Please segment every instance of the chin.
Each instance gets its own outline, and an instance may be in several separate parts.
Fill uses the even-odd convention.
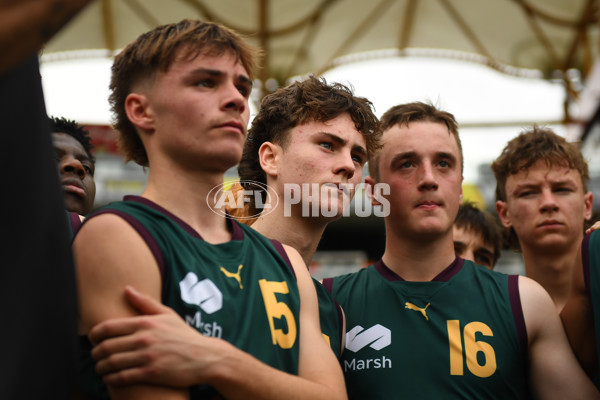
[[[346,205],[342,199],[327,202],[323,202],[320,204],[320,208],[319,212],[321,217],[328,219],[336,220],[342,217],[346,213],[349,217],[350,213],[350,203],[348,200]]]

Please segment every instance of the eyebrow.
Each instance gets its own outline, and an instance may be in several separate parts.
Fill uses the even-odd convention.
[[[416,157],[418,156],[417,152],[413,151],[407,151],[409,152],[399,153],[394,156],[391,161],[391,165],[398,161],[403,159]],[[439,159],[449,159],[453,161],[453,163],[457,163],[457,157],[451,153],[445,152],[439,152],[435,153],[434,158]]]
[[[480,253],[483,253],[492,257],[493,257],[494,253],[486,248],[485,247],[481,247],[476,250]]]
[[[342,138],[337,135],[327,132],[319,132],[319,133],[328,137],[335,142],[341,145],[346,145],[348,142],[348,140]],[[352,145],[352,150],[366,157],[367,156],[367,152],[365,148],[359,145],[354,145],[353,147]]]
[[[392,159],[390,163],[390,166],[392,166],[396,164],[396,163],[405,159],[415,157],[416,153],[417,152],[408,151],[410,152],[399,153],[395,155]]]
[[[221,77],[225,75],[225,72],[219,70],[200,67],[191,71],[191,75],[198,75],[203,74],[208,75],[214,77]],[[240,81],[244,84],[248,85],[249,87],[253,87],[253,82],[247,75],[240,74],[235,77],[236,80]]]

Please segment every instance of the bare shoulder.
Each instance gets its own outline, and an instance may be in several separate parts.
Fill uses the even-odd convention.
[[[295,273],[298,280],[305,280],[311,277],[309,273],[308,268],[298,251],[294,248],[288,245],[282,243],[282,245],[287,254]]]
[[[533,279],[523,276],[519,276],[519,290],[523,315],[527,329],[529,339],[530,343],[536,333],[540,331],[544,326],[558,322],[558,314],[553,301],[545,289]]]
[[[552,303],[552,299],[548,293],[539,283],[532,279],[525,276],[519,276],[518,280],[519,282],[519,289],[521,296],[521,300],[526,300],[532,302]]]
[[[126,286],[130,285],[155,298],[160,299],[161,278],[157,264],[151,251],[143,239],[129,223],[120,217],[112,214],[103,214],[86,220],[73,240],[73,252],[77,275],[77,283],[80,296],[80,329],[83,334],[96,324],[107,319],[135,314],[134,310],[125,302],[123,293]]]

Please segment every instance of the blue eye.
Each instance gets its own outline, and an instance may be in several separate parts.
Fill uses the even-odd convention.
[[[362,165],[365,161],[362,156],[357,155],[353,155],[352,158],[355,162]]]
[[[326,149],[331,150],[333,149],[333,146],[331,142],[320,142],[319,145],[320,146]]]

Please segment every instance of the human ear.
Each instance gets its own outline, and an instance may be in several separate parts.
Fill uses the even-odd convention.
[[[154,116],[146,96],[138,93],[130,93],[125,100],[125,110],[128,118],[132,124],[141,129],[147,131],[154,131]]]
[[[498,200],[496,203],[496,208],[497,214],[501,222],[504,227],[509,228],[513,225],[508,214],[508,211],[506,202]]]
[[[260,147],[258,153],[259,160],[262,170],[269,176],[274,177],[278,175],[279,168],[280,156],[282,150],[280,146],[269,142],[264,142]]]
[[[593,211],[593,195],[591,192],[587,192],[584,196],[584,203],[585,207],[584,218],[586,221],[591,219]]]

